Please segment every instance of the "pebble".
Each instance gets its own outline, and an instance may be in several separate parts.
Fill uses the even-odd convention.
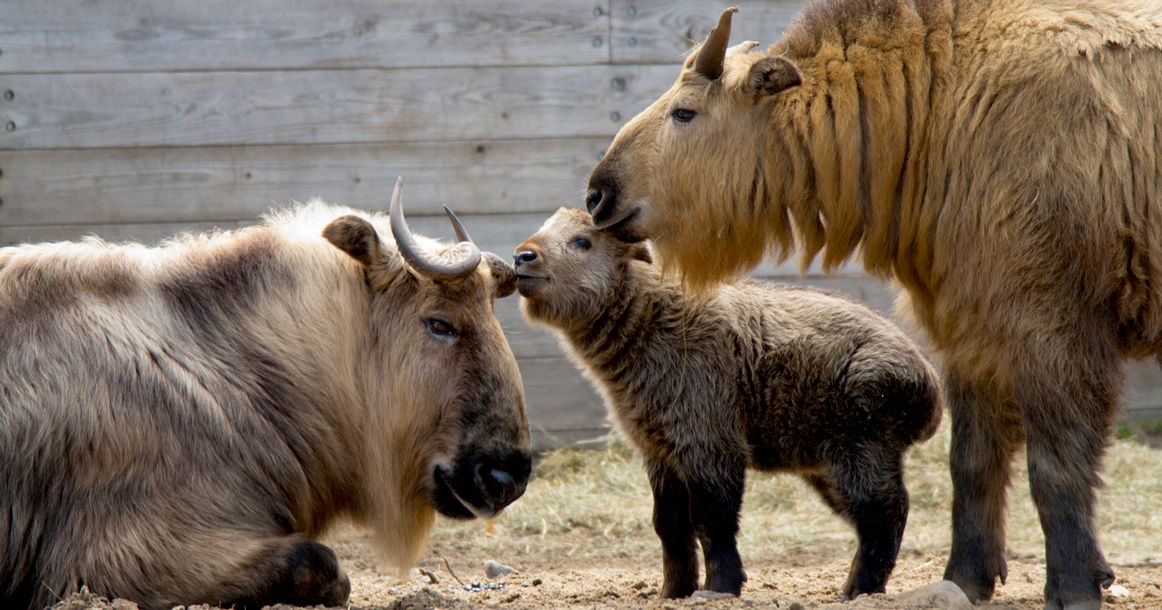
[[[955,584],[950,581],[939,581],[892,597],[895,602],[902,606],[938,607],[947,610],[972,610],[973,606],[961,589]],[[872,608],[876,607],[877,599],[869,598],[865,601],[862,596],[844,604],[855,610],[862,607]]]
[[[692,594],[692,604],[697,605],[706,603],[712,601],[716,601],[735,598],[738,596],[728,593],[705,590],[698,590]]]
[[[515,573],[518,571],[513,568],[502,564],[493,560],[487,560],[484,564],[485,575],[490,579],[496,579],[502,576]]]
[[[504,590],[506,587],[505,583],[487,582],[489,583],[472,582],[471,584],[463,586],[463,590],[470,592],[478,592],[500,590]]]

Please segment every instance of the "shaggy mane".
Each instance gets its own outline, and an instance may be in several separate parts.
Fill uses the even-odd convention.
[[[795,58],[814,55],[825,42],[845,46],[867,34],[869,24],[875,24],[879,27],[892,25],[905,14],[918,11],[917,2],[913,0],[817,0],[807,3],[786,31],[782,43],[788,56]],[[933,4],[942,0],[919,0],[919,4]]]

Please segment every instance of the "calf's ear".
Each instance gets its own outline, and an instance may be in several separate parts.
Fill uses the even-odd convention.
[[[503,298],[512,294],[516,288],[515,280],[516,276],[514,269],[499,256],[490,252],[484,252],[484,257],[488,263],[494,283],[494,298]]]
[[[645,262],[645,263],[652,264],[653,260],[651,252],[648,246],[643,242],[638,242],[640,243],[633,244],[631,254],[633,259]]]
[[[785,57],[764,57],[753,64],[750,69],[747,80],[748,86],[755,91],[757,97],[774,95],[784,90],[801,84],[802,80],[801,75],[796,65]]]
[[[367,220],[355,215],[346,215],[333,221],[324,228],[322,235],[333,245],[364,265],[369,267],[386,259],[377,231]]]

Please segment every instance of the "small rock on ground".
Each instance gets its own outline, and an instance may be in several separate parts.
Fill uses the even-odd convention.
[[[961,589],[950,581],[941,581],[923,586],[908,592],[892,595],[877,594],[860,596],[846,603],[825,606],[831,608],[849,610],[873,610],[906,608],[910,610],[932,609],[947,610],[972,610],[973,606]]]
[[[493,560],[487,560],[484,565],[485,573],[488,578],[494,580],[502,576],[518,572],[514,568],[501,564]]]

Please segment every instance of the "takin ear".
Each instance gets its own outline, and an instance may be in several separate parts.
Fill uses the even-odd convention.
[[[648,246],[643,242],[632,244],[631,249],[631,255],[632,259],[644,262],[648,264],[652,264],[653,260],[651,252]]]
[[[799,70],[791,61],[783,57],[764,57],[753,64],[748,74],[747,83],[755,92],[757,96],[771,96],[791,87],[801,84],[802,80]]]
[[[353,215],[346,215],[335,220],[326,226],[322,234],[330,243],[367,267],[386,259],[377,231],[366,219]]]
[[[515,270],[500,257],[490,252],[484,252],[484,257],[488,262],[492,277],[495,283],[494,290],[494,298],[503,298],[513,294],[516,288],[516,275]]]

